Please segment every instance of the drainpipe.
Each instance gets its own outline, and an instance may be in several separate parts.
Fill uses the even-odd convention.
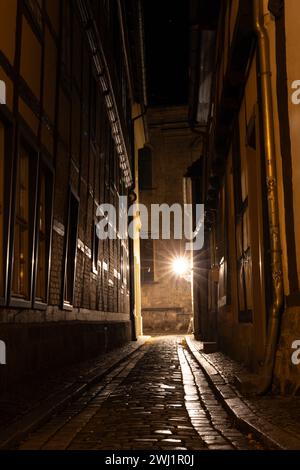
[[[255,29],[257,33],[259,49],[260,69],[260,75],[262,95],[262,112],[264,132],[265,161],[268,196],[268,209],[271,265],[272,279],[272,304],[270,309],[266,344],[265,357],[261,372],[261,376],[256,389],[256,393],[262,394],[267,392],[272,384],[273,372],[275,361],[275,356],[278,338],[281,314],[284,300],[283,291],[282,256],[280,236],[280,227],[276,167],[275,142],[273,117],[272,94],[269,39],[267,31],[264,24],[264,19],[263,0],[253,0],[254,9]]]
[[[130,292],[130,297],[129,301],[130,307],[130,312],[131,332],[131,341],[137,341],[136,328],[135,305],[135,283],[134,260],[134,243],[131,237],[129,237],[129,280],[130,284],[129,288]],[[131,223],[133,222],[133,218],[130,216],[128,222]]]
[[[133,239],[129,235],[129,280],[130,284],[129,288],[130,292],[130,310],[131,332],[131,341],[137,341],[136,328],[135,303],[135,272],[134,247],[134,243]],[[129,211],[131,204],[135,203],[137,197],[135,191],[136,183],[135,160],[135,149],[133,149],[133,162],[131,170],[132,172],[132,184],[129,189],[128,196],[128,204],[127,211]],[[128,216],[128,226],[133,223],[134,217],[132,216]],[[133,130],[133,144],[134,142],[135,131],[134,128],[134,120],[132,120]]]
[[[138,119],[143,118],[146,137],[148,141],[148,129],[146,121],[144,119],[147,112],[147,97],[146,74],[146,70],[144,52],[144,34],[143,13],[141,0],[138,0],[137,4],[138,12],[138,31],[140,46],[141,76],[142,74],[142,90],[141,105],[143,109],[142,113],[132,119],[133,133],[134,135],[134,127],[135,123]],[[129,237],[129,251],[130,281],[130,310],[131,332],[131,337],[132,341],[137,341],[137,333],[135,311],[135,282],[134,259],[134,243],[131,237]],[[132,184],[129,190],[129,194],[131,197],[130,204],[135,202],[136,198],[135,189],[136,189],[135,168],[135,154],[134,152],[132,170]],[[129,216],[128,219],[128,225],[133,222],[133,217]],[[119,10],[121,13],[121,1],[119,0]]]

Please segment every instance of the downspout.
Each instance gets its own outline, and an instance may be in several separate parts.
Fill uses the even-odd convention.
[[[129,239],[129,280],[130,284],[129,288],[130,292],[130,301],[129,299],[130,307],[130,312],[131,332],[131,341],[137,341],[136,327],[135,306],[135,282],[134,259],[134,249],[133,240],[130,236]],[[129,217],[128,224],[132,223],[134,218]]]
[[[129,280],[130,284],[129,288],[130,292],[130,310],[131,332],[131,341],[137,341],[137,336],[136,332],[137,330],[136,326],[135,305],[135,277],[136,273],[135,272],[134,247],[134,243],[133,239],[129,235],[129,244],[128,242],[129,250]],[[136,185],[135,159],[135,150],[133,150],[133,163],[131,171],[132,171],[132,184],[130,188],[129,187],[127,214],[130,208],[131,204],[135,203],[136,199],[136,195],[135,191]],[[134,216],[128,216],[128,226],[134,222]],[[134,126],[135,124],[132,118],[133,134],[133,143],[134,141],[135,133]]]
[[[134,127],[137,120],[143,119],[146,141],[148,141],[148,129],[145,117],[147,113],[147,95],[146,74],[146,70],[144,52],[144,36],[143,13],[141,0],[137,0],[138,18],[138,31],[140,47],[141,74],[142,76],[142,90],[141,103],[142,110],[141,114],[132,118],[133,134],[135,135]],[[131,337],[132,341],[137,341],[137,332],[135,310],[135,281],[134,258],[134,240],[129,236],[129,254],[130,276],[130,309],[131,331]],[[132,169],[132,184],[130,188],[129,194],[131,197],[130,204],[134,203],[137,197],[135,192],[136,186],[135,151],[134,154]],[[128,219],[128,225],[133,222],[133,218],[131,215]]]
[[[133,134],[133,141],[134,143],[135,132],[134,128],[136,120],[143,118],[145,133],[147,132],[147,126],[144,119],[147,112],[147,101],[146,78],[146,71],[144,55],[144,37],[143,16],[141,0],[137,0],[138,18],[138,34],[140,46],[141,76],[142,74],[142,87],[141,106],[144,110],[137,117],[132,118]],[[130,297],[129,304],[131,328],[131,341],[137,341],[137,332],[135,310],[135,277],[136,273],[134,268],[135,264],[134,255],[134,240],[129,236],[129,283]],[[124,26],[124,20],[121,0],[118,0],[118,8],[121,27],[122,39],[124,46],[125,61],[127,77],[130,88],[130,96],[133,103],[134,101],[134,95],[132,82],[132,78],[130,70],[130,61],[127,49],[128,42]],[[135,161],[135,152],[133,149],[132,182],[129,190],[128,211],[131,204],[135,202],[136,198],[135,190],[136,188]],[[134,217],[128,215],[128,227],[133,221]]]
[[[261,372],[261,376],[257,386],[256,393],[262,394],[267,392],[272,384],[273,372],[275,361],[275,356],[279,331],[280,319],[284,301],[283,290],[282,256],[280,236],[280,228],[276,165],[275,142],[273,116],[271,75],[269,37],[264,22],[263,0],[253,0],[255,27],[258,39],[260,66],[260,75],[262,95],[262,113],[264,132],[265,159],[268,205],[268,210],[270,245],[271,268],[272,276],[272,304],[270,309],[265,352],[265,357]]]
[[[128,240],[129,254],[129,277],[130,305],[130,311],[131,333],[131,341],[137,341],[136,327],[135,304],[135,271],[134,248],[134,243],[133,238],[129,236]],[[129,187],[127,214],[130,208],[131,204],[135,203],[136,199],[135,188],[136,183],[135,164],[135,150],[134,153],[132,169],[132,184],[130,188]],[[128,216],[128,226],[133,223],[134,216]],[[133,134],[134,136],[134,129]],[[134,121],[133,124],[134,127]]]

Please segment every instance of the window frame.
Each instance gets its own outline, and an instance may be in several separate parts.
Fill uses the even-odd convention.
[[[139,187],[140,191],[154,190],[153,179],[153,153],[150,147],[146,146],[138,150],[138,171]],[[144,178],[145,171],[146,169],[146,178]]]
[[[247,269],[244,268],[250,263],[252,274],[251,240],[248,249],[244,251],[245,234],[244,230],[246,215],[249,210],[249,187],[246,196],[243,200],[242,179],[241,143],[243,142],[242,137],[245,137],[245,145],[248,145],[248,141],[250,133],[248,125],[245,130],[245,136],[241,135],[239,119],[237,119],[235,123],[234,144],[232,149],[234,184],[235,197],[234,200],[235,227],[235,258],[237,273],[236,284],[237,288],[238,310],[238,324],[253,324],[254,318],[254,308],[253,297],[248,301]],[[252,292],[252,287],[250,284],[250,292]],[[239,247],[241,247],[241,253],[239,253]],[[251,122],[251,129],[253,125]]]
[[[0,293],[0,306],[6,306],[8,302],[8,298],[10,281],[9,271],[10,265],[10,260],[11,238],[12,232],[11,228],[12,200],[12,192],[13,183],[12,179],[13,175],[14,148],[15,136],[15,127],[12,113],[4,106],[0,106],[0,119],[6,129],[7,142],[5,142],[4,167],[4,203],[3,217],[4,221],[3,226],[3,251],[3,259],[5,263],[3,270],[3,297]]]
[[[218,304],[219,309],[220,308],[231,305],[231,295],[230,272],[230,265],[228,239],[228,189],[227,191],[228,186],[226,174],[219,193],[219,202],[217,216],[217,231],[216,235],[217,241],[217,260],[219,268]],[[222,285],[220,284],[222,279]]]
[[[72,311],[74,302],[74,291],[76,276],[77,254],[78,235],[79,217],[80,203],[80,199],[77,193],[69,183],[68,205],[67,214],[67,221],[65,234],[64,249],[63,275],[62,280],[62,291],[61,300],[62,298],[61,306],[62,310]],[[71,208],[71,204],[72,196],[77,203],[77,220],[75,232],[76,243],[75,246],[74,269],[72,284],[72,298],[70,303],[65,297],[66,283],[68,272],[67,274],[68,260],[69,238],[70,222]]]
[[[92,251],[91,249],[92,258],[91,256],[92,261],[91,265],[92,273],[96,275],[98,275],[98,266],[99,254],[100,240],[97,235],[97,223],[95,220],[92,226]]]
[[[50,275],[51,265],[52,243],[53,219],[54,193],[54,167],[42,152],[39,156],[37,191],[36,210],[35,233],[35,240],[34,255],[35,263],[34,268],[33,291],[33,309],[44,310],[47,308],[49,301]],[[49,175],[51,180],[49,185],[51,188],[51,193],[47,199],[47,204],[50,200],[50,204],[46,206],[46,216],[50,217],[49,228],[49,234],[48,245],[46,253],[47,270],[46,271],[47,275],[46,286],[46,300],[44,302],[36,298],[36,288],[38,263],[39,249],[39,237],[38,214],[39,207],[38,206],[38,202],[40,198],[40,173],[43,166],[45,171]]]
[[[154,240],[149,237],[150,238],[144,239],[140,238],[140,251],[141,279],[141,283],[144,284],[151,284],[155,283],[155,247]],[[147,243],[151,245],[152,254],[152,258],[144,257],[143,256],[143,250],[144,252],[142,245]],[[152,274],[151,279],[146,279],[145,273],[147,268],[146,266],[145,268],[145,261],[148,265],[149,262],[149,260],[151,264],[150,269],[152,268],[151,272]]]
[[[33,287],[35,263],[35,246],[36,228],[37,198],[39,162],[39,149],[34,139],[24,126],[20,125],[17,136],[17,142],[14,163],[14,169],[13,180],[14,186],[12,201],[11,231],[10,242],[11,247],[10,254],[10,273],[8,299],[8,306],[14,308],[20,308],[31,309],[33,301]],[[34,170],[33,180],[35,183],[29,190],[29,198],[33,211],[33,218],[29,222],[30,226],[32,221],[32,226],[29,230],[30,243],[29,247],[30,251],[28,259],[31,266],[29,270],[29,278],[28,282],[29,286],[29,299],[22,299],[13,295],[13,278],[14,256],[15,229],[16,219],[16,199],[17,179],[21,145],[23,145],[28,150],[30,158],[29,166]],[[34,161],[34,155],[37,159]]]

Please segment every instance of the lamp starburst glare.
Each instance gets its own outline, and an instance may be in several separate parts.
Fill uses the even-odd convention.
[[[189,264],[186,258],[182,257],[178,257],[174,259],[172,265],[173,272],[178,276],[183,276],[188,273],[189,268]]]

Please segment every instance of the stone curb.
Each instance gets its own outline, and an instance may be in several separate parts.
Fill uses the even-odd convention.
[[[281,429],[255,414],[251,408],[247,405],[240,394],[232,385],[228,384],[217,370],[195,346],[195,341],[192,337],[186,336],[185,339],[190,352],[191,352],[199,364],[205,375],[215,394],[226,410],[233,418],[237,426],[244,432],[252,434],[270,449],[283,450],[300,450],[300,440],[289,433]]]
[[[75,380],[73,384],[61,390],[45,400],[32,411],[27,413],[26,415],[10,425],[6,427],[6,429],[0,433],[0,450],[7,450],[12,448],[14,444],[21,441],[25,436],[34,431],[46,422],[54,414],[64,409],[67,404],[80,396],[89,388],[94,385],[102,379],[116,367],[130,357],[142,347],[150,337],[144,336],[131,344],[132,348],[130,351],[122,355],[120,350],[120,356],[106,368],[88,373]]]

